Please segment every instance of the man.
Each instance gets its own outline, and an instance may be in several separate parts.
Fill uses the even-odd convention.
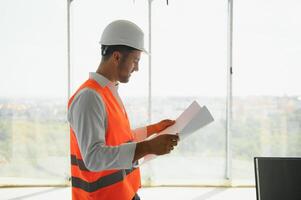
[[[140,199],[136,192],[141,187],[140,182],[140,173],[139,168],[135,168],[137,160],[148,154],[164,155],[170,152],[176,146],[179,139],[177,135],[160,135],[151,139],[143,140],[153,134],[161,131],[176,122],[168,119],[141,129],[132,130],[125,109],[117,91],[119,82],[124,83],[128,82],[132,72],[138,71],[138,67],[141,53],[144,49],[144,35],[142,31],[138,26],[131,22],[123,20],[119,20],[111,23],[106,27],[102,35],[100,42],[102,46],[102,59],[96,73],[90,73],[89,79],[84,83],[80,87],[70,99],[68,105],[68,120],[70,124],[70,137],[72,188],[72,200],[92,200],[96,199],[107,200],[138,200]]]

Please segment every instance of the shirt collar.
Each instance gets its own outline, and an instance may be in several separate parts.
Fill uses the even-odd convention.
[[[118,89],[118,85],[119,85],[118,83],[116,84],[107,79],[106,77],[102,75],[95,72],[90,72],[89,74],[89,78],[95,80],[100,86],[105,87],[107,86],[111,88],[115,88]]]

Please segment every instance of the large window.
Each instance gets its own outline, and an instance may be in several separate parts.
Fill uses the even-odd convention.
[[[66,48],[66,4],[58,0],[50,0],[38,1],[32,0],[20,1],[3,0],[0,4],[0,23],[1,27],[0,36],[1,40],[0,51],[0,163],[0,185],[47,184],[68,184],[69,164],[68,159],[69,149],[68,130],[66,119],[67,85]]]
[[[223,185],[230,183],[226,179],[226,169],[230,168],[230,174],[234,184],[254,184],[253,156],[301,156],[301,81],[300,77],[301,33],[301,2],[297,0],[275,1],[244,0],[234,1],[233,24],[233,89],[227,87],[227,53],[228,0],[188,0],[168,1],[153,0],[151,4],[152,39],[151,98],[149,102],[149,80],[148,55],[142,54],[139,71],[134,73],[128,84],[120,84],[120,93],[130,118],[132,128],[144,126],[148,123],[148,102],[152,105],[151,122],[155,123],[166,118],[175,119],[195,99],[202,105],[206,105],[213,114],[215,121],[189,138],[180,142],[177,148],[169,155],[160,157],[141,166],[143,185]],[[0,142],[0,185],[68,184],[70,167],[69,156],[69,129],[66,119],[68,82],[67,57],[67,1],[55,0],[2,0],[0,4]],[[148,49],[149,29],[149,0],[131,0],[89,1],[77,0],[71,3],[71,72],[71,94],[98,68],[101,58],[101,54],[99,41],[103,30],[107,24],[116,19],[125,19],[133,21],[144,30],[146,49]],[[226,107],[227,91],[231,89],[233,93],[233,117],[230,121],[230,152],[226,155]],[[227,166],[226,157],[231,160]]]
[[[206,105],[212,113],[215,119],[214,123],[202,129],[189,138],[184,141],[180,141],[179,145],[172,154],[157,159],[150,163],[148,167],[149,173],[149,183],[154,184],[189,185],[189,184],[200,185],[208,183],[213,184],[219,184],[223,182],[225,174],[225,119],[226,115],[225,111],[226,89],[226,78],[227,62],[226,58],[227,38],[227,10],[226,1],[220,0],[202,1],[191,0],[187,1],[173,1],[167,6],[165,1],[153,1],[153,32],[153,48],[152,52],[153,62],[152,68],[153,98],[152,97],[153,108],[152,112],[153,116],[152,122],[156,122],[166,118],[176,119],[182,111],[191,104],[193,100],[197,100],[201,105]]]
[[[301,62],[300,58],[301,50],[301,16],[300,12],[301,6],[301,2],[293,0],[284,1],[258,1],[241,0],[234,3],[234,57],[233,94],[234,94],[232,131],[233,173],[234,180],[254,180],[253,159],[254,156],[301,156],[301,98],[300,100],[301,90],[300,68]]]

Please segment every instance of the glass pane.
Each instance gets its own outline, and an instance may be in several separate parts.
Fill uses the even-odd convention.
[[[40,1],[28,0],[24,1],[18,0],[2,0],[0,4],[0,24],[1,28],[0,35],[1,40],[0,53],[0,130],[0,185],[53,184],[63,184],[67,183],[69,171],[68,153],[69,140],[66,119],[67,83],[66,50],[66,3],[59,0],[48,0]]]
[[[149,176],[149,184],[158,185],[164,184],[179,185],[188,185],[219,184],[223,183],[225,168],[225,128],[226,72],[227,62],[226,58],[227,32],[227,6],[226,1],[218,0],[204,1],[191,0],[187,1],[171,1],[167,7],[166,1],[153,1],[153,49],[152,53],[153,59],[153,107],[153,122],[157,122],[166,118],[176,119],[182,111],[191,104],[193,100],[197,100],[200,105],[206,105],[213,115],[215,119],[213,123],[199,131],[189,138],[180,142],[178,146],[170,155],[160,157],[147,165]]]
[[[255,1],[241,0],[235,2],[234,9],[234,67],[233,88],[234,100],[232,136],[233,164],[233,177],[235,181],[250,183],[254,183],[254,171],[253,156],[300,156],[301,150],[301,138],[300,134],[301,128],[301,89],[300,68],[301,42],[300,38],[301,32],[301,2],[294,0],[283,1],[277,0],[272,2],[255,0]]]
[[[88,78],[89,72],[95,72],[100,64],[101,58],[101,45],[99,44],[100,38],[104,28],[111,22],[115,20],[122,19],[129,20],[137,24],[144,32],[146,37],[145,38],[146,50],[148,43],[148,25],[147,2],[141,1],[135,1],[129,0],[121,1],[115,0],[109,1],[90,0],[92,1],[74,1],[72,4],[71,40],[72,70],[72,90],[73,92]],[[121,90],[127,93],[126,96],[144,96],[148,94],[147,85],[148,87],[147,62],[147,56],[144,54],[140,54],[142,55],[138,74],[132,74],[134,75],[129,83],[125,86],[121,84]]]

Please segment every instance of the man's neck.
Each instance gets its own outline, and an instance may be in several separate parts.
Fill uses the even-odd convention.
[[[112,73],[112,67],[109,66],[103,63],[100,63],[100,64],[96,72],[96,73],[100,74],[112,82],[116,84],[118,83],[116,78],[114,77],[114,73]]]

